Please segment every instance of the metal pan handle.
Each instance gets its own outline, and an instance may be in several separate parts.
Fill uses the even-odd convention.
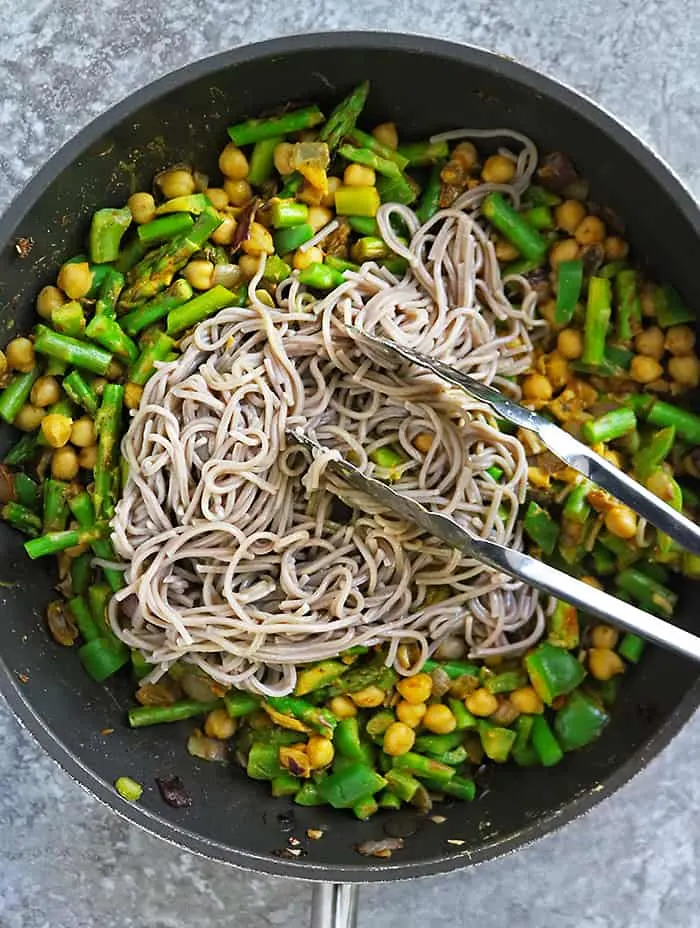
[[[355,884],[315,883],[312,892],[311,928],[356,928],[358,906],[359,886]]]

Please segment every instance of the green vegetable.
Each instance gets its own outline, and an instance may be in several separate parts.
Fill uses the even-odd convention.
[[[324,116],[317,106],[308,106],[294,111],[290,111],[279,116],[262,119],[251,119],[239,124],[228,127],[227,131],[231,140],[238,146],[254,144],[260,141],[280,136],[284,136],[313,127],[324,121]]]
[[[374,713],[368,720],[365,727],[368,736],[377,744],[383,744],[384,735],[389,726],[397,720],[392,709],[386,709],[381,709]]]
[[[154,323],[167,316],[169,312],[185,304],[193,298],[193,290],[189,283],[183,278],[177,278],[168,289],[157,295],[154,299],[121,318],[120,323],[124,332],[133,337]]]
[[[638,296],[636,271],[629,269],[624,269],[619,272],[615,280],[615,285],[617,305],[617,338],[624,343],[629,343],[641,325],[641,304]]]
[[[473,801],[476,794],[476,787],[474,781],[460,776],[456,775],[447,783],[436,787],[447,795],[457,798],[463,801]]]
[[[387,780],[363,764],[358,763],[349,766],[342,770],[331,774],[319,784],[319,795],[329,804],[335,808],[349,808],[359,801],[382,790],[387,784]]]
[[[141,242],[137,235],[134,235],[121,251],[114,265],[115,270],[123,274],[125,274],[141,261],[146,252],[146,248]]]
[[[387,770],[385,777],[392,791],[403,801],[410,802],[413,797],[420,786],[419,781],[406,771],[394,767]]]
[[[535,649],[527,653],[524,660],[525,666],[533,686],[540,697],[546,704],[551,706],[556,697],[570,692],[580,684],[585,675],[584,668],[569,652],[548,642],[541,642]]]
[[[147,247],[169,241],[177,236],[186,235],[194,227],[194,221],[188,212],[175,212],[167,215],[161,216],[139,226],[137,232],[140,242]]]
[[[528,506],[523,523],[524,530],[531,540],[549,556],[553,553],[559,534],[559,527],[546,510],[539,506],[535,501],[531,500]]]
[[[141,784],[129,777],[122,776],[117,779],[114,784],[116,790],[120,796],[128,801],[138,801],[141,797],[143,793],[143,788]]]
[[[132,728],[143,727],[163,723],[175,722],[206,714],[221,706],[221,700],[215,700],[204,702],[189,699],[179,701],[170,705],[160,706],[144,706],[132,707],[128,712],[129,723]]]
[[[212,204],[208,197],[203,193],[196,193],[194,194],[184,195],[172,198],[159,205],[156,210],[156,216],[165,215],[175,213],[187,212],[196,215],[200,215],[205,212],[211,212],[213,208]]]
[[[295,803],[302,806],[309,807],[324,805],[325,801],[320,794],[318,785],[311,781],[306,781],[301,786],[294,799]]]
[[[353,811],[357,818],[362,821],[366,820],[378,811],[379,805],[372,795],[360,800],[353,805]]]
[[[85,315],[82,307],[80,303],[76,301],[70,301],[52,309],[51,316],[51,324],[56,331],[62,334],[77,338],[81,336],[85,330],[86,324]]]
[[[500,193],[494,192],[487,195],[482,204],[482,213],[501,234],[516,247],[524,258],[538,261],[543,259],[547,249],[547,243],[503,197]]]
[[[435,163],[431,168],[427,181],[423,189],[418,206],[415,211],[416,215],[421,223],[425,223],[437,213],[440,207],[441,179],[440,174],[445,162],[441,160]]]
[[[577,524],[584,525],[591,511],[586,501],[587,496],[593,487],[592,483],[584,478],[580,483],[576,484],[567,497],[563,510],[563,514],[564,518]]]
[[[279,747],[259,741],[254,741],[249,751],[246,770],[248,777],[258,780],[272,780],[287,773],[279,761]]]
[[[358,720],[354,717],[343,719],[337,723],[333,736],[334,744],[339,754],[354,761],[367,764],[371,763],[372,757],[371,748],[368,752],[368,747],[361,742]]]
[[[526,221],[534,228],[538,230],[548,230],[554,228],[554,221],[550,207],[542,205],[529,208],[524,214]]]
[[[352,230],[364,236],[379,236],[379,231],[378,224],[375,217],[368,216],[348,216],[347,221]]]
[[[74,370],[64,377],[62,384],[64,390],[70,400],[77,405],[82,406],[92,417],[96,414],[99,402],[97,395],[90,384],[83,377],[78,370]]]
[[[532,729],[534,722],[534,716],[530,715],[520,715],[514,722],[515,739],[511,749],[511,755],[514,761],[521,766],[531,766],[539,761],[530,742]]]
[[[592,555],[595,575],[600,577],[613,575],[617,569],[617,561],[613,553],[601,544],[597,543],[593,546]]]
[[[305,179],[299,172],[295,171],[287,176],[283,185],[279,192],[279,198],[284,199],[293,198],[298,192],[303,185]]]
[[[557,267],[557,286],[555,316],[556,325],[566,325],[571,321],[577,304],[580,299],[583,281],[583,262],[579,259],[567,261],[562,261]]]
[[[645,483],[652,474],[660,467],[671,452],[674,446],[676,438],[676,426],[670,426],[654,433],[649,441],[633,455],[633,464],[635,473],[639,480]]]
[[[590,277],[584,329],[584,344],[582,358],[582,363],[594,366],[600,365],[603,361],[605,353],[605,341],[607,336],[611,314],[611,308],[610,281],[597,277]]]
[[[40,367],[37,365],[28,373],[18,373],[13,376],[9,383],[0,394],[0,416],[6,423],[12,423],[22,407],[28,400],[33,385],[40,373]]]
[[[313,665],[306,667],[298,672],[294,695],[302,696],[319,689],[338,679],[348,671],[348,666],[340,661],[326,660]]]
[[[576,750],[589,744],[598,737],[609,720],[608,714],[600,704],[579,690],[575,690],[569,697],[565,706],[556,712],[554,727],[558,743],[564,752]]]
[[[85,544],[91,544],[99,538],[105,538],[109,531],[108,523],[101,523],[89,529],[50,532],[26,542],[24,546],[28,555],[32,559],[58,553],[74,546]]]
[[[166,361],[176,342],[163,332],[158,332],[153,341],[147,343],[129,371],[129,378],[131,382],[140,385],[144,385],[155,370],[155,362],[160,361]],[[183,308],[191,304],[187,303]]]
[[[643,395],[641,399],[648,404],[645,414],[648,422],[659,427],[675,427],[677,435],[687,440],[692,444],[700,444],[700,416],[660,400],[655,400]]]
[[[527,677],[524,671],[520,670],[513,670],[495,674],[490,674],[485,678],[484,683],[485,688],[490,692],[494,694],[510,692],[527,684]]]
[[[284,199],[274,198],[271,203],[269,213],[272,224],[275,229],[284,229],[296,227],[304,225],[308,223],[309,208],[306,204],[300,203],[293,199]],[[276,249],[285,253],[281,248]]]
[[[124,386],[108,383],[104,388],[101,405],[95,420],[98,442],[97,460],[94,469],[94,505],[97,518],[109,520],[113,517],[116,505],[115,490],[117,483],[116,471],[118,464],[120,430],[124,392]]]
[[[466,708],[464,704],[461,700],[449,698],[448,703],[449,707],[455,717],[458,731],[463,731],[469,729],[477,728],[477,719]]]
[[[352,251],[352,255],[360,264],[366,261],[384,259],[393,254],[382,238],[371,236],[364,236],[357,241],[354,246]]]
[[[369,453],[369,459],[378,467],[388,470],[399,467],[407,462],[401,452],[391,445],[383,445]]]
[[[107,372],[112,359],[112,355],[100,348],[53,331],[42,324],[36,326],[36,336],[34,346],[36,352],[50,356],[78,368],[88,370],[96,374],[103,375]],[[20,375],[25,378],[31,375]],[[5,392],[11,388],[7,387]]]
[[[420,189],[416,182],[406,175],[400,174],[397,176],[381,176],[377,178],[376,184],[376,188],[382,203],[393,202],[409,205],[415,201],[420,193]]]
[[[556,194],[542,187],[535,185],[531,185],[526,190],[524,196],[524,202],[530,206],[556,206],[562,202],[562,198]]]
[[[279,798],[286,796],[295,796],[300,787],[300,782],[298,778],[287,772],[275,777],[271,780],[271,792],[274,797]]]
[[[103,637],[103,628],[95,620],[87,602],[81,594],[68,601],[68,605],[76,625],[86,642],[89,642]]]
[[[33,511],[39,510],[40,497],[38,484],[27,475],[21,472],[12,474],[12,484],[14,491],[14,500],[23,506]]]
[[[510,729],[497,726],[482,720],[479,724],[478,728],[482,746],[487,757],[497,763],[504,763],[508,758],[516,738],[516,733]]]
[[[220,310],[234,303],[234,296],[232,292],[221,285],[217,285],[195,297],[186,303],[169,311],[167,318],[167,334],[171,336],[177,336]]]
[[[635,568],[627,567],[616,576],[616,584],[619,588],[630,595],[642,608],[666,618],[671,618],[677,602],[677,595],[671,590]]]
[[[451,680],[455,680],[461,676],[467,675],[477,677],[479,676],[479,668],[476,664],[466,661],[438,661],[431,659],[425,661],[422,669],[429,673],[438,668],[444,671]]]
[[[267,182],[272,177],[274,169],[274,151],[278,144],[284,141],[284,137],[280,135],[260,140],[254,146],[250,159],[247,180],[252,186],[260,186]]]
[[[16,502],[11,501],[4,505],[1,511],[3,520],[7,522],[15,528],[32,537],[37,537],[41,531],[41,519],[29,509]]]
[[[539,760],[542,765],[546,767],[553,766],[560,762],[563,758],[563,752],[555,736],[545,718],[541,715],[533,716],[533,722],[531,736],[532,744]]]
[[[327,737],[331,737],[338,722],[331,712],[323,708],[316,707],[300,698],[291,696],[268,697],[266,702],[278,712],[291,716],[306,724],[319,733]]]
[[[336,190],[334,196],[335,208],[338,216],[364,216],[375,217],[380,205],[380,196],[376,187],[342,186]]]
[[[398,150],[400,155],[405,159],[408,166],[420,166],[431,165],[445,159],[449,156],[449,147],[447,141],[443,140],[436,142],[424,141],[404,144],[400,146]]]
[[[447,734],[435,734],[419,735],[416,739],[415,744],[415,748],[418,753],[423,753],[433,755],[437,755],[446,753],[461,745],[464,737],[461,731],[457,730]]]
[[[329,697],[350,693],[355,693],[369,686],[377,686],[382,689],[389,690],[399,677],[391,667],[386,667],[381,658],[372,663],[350,668],[346,674],[329,687],[328,692]]]
[[[352,145],[358,148],[368,149],[383,158],[394,162],[401,171],[408,166],[408,160],[399,152],[382,143],[373,136],[355,127],[346,136],[346,140]]]
[[[87,326],[85,333],[90,340],[96,342],[127,363],[133,363],[138,356],[138,347],[124,332],[118,322],[106,315],[95,315]]]
[[[37,446],[37,433],[30,433],[22,436],[18,442],[8,451],[2,462],[9,466],[18,466],[28,462],[36,454]]]
[[[359,266],[353,262],[330,255],[325,256],[325,263],[331,268],[339,273],[343,274],[346,271],[351,271],[355,272],[359,270]]]
[[[343,275],[332,269],[329,265],[315,262],[300,272],[298,276],[299,282],[313,289],[324,290],[330,290],[344,282]]]
[[[89,641],[78,649],[78,656],[86,672],[97,682],[102,682],[115,673],[129,661],[129,650],[119,641],[117,645],[110,639],[99,637]],[[131,718],[131,713],[141,710],[152,711],[169,709],[173,707],[139,707],[139,710],[130,709],[129,718],[132,727],[136,727]],[[150,724],[146,722],[137,724]]]
[[[224,705],[229,715],[233,718],[239,718],[248,715],[258,709],[260,702],[259,698],[250,693],[233,689],[230,689],[224,696]]]
[[[369,91],[369,82],[365,81],[360,84],[333,109],[325,125],[320,132],[319,137],[322,142],[326,142],[330,151],[334,151],[340,143],[354,128],[356,122],[364,107]]]
[[[276,252],[281,255],[284,255],[294,251],[307,241],[313,237],[314,233],[312,227],[305,222],[304,223],[280,229],[274,234],[274,243]]]
[[[696,318],[695,312],[689,307],[685,305],[677,291],[670,285],[666,284],[656,289],[654,299],[656,314],[656,320],[661,329],[685,323],[694,322]]]
[[[402,803],[402,801],[396,793],[391,791],[392,790],[388,787],[378,795],[378,806],[383,809],[400,810]]]
[[[420,779],[427,778],[433,782],[442,786],[451,780],[455,773],[453,768],[436,760],[426,757],[414,752],[408,752],[393,759],[394,767],[408,772]]]
[[[586,441],[592,444],[600,442],[609,442],[621,437],[635,430],[637,423],[634,411],[630,407],[621,406],[606,413],[596,419],[584,422],[582,428],[582,434]]]
[[[85,530],[91,530],[95,524],[95,513],[92,500],[87,492],[82,492],[70,497],[69,502],[70,509],[80,527]],[[111,541],[100,535],[91,542],[91,548],[96,556],[106,561],[115,560],[115,556]],[[115,569],[104,567],[103,571],[106,579],[112,591],[115,592],[122,588],[124,584],[123,572]]]
[[[131,211],[125,207],[121,209],[108,208],[100,209],[94,213],[91,225],[89,239],[90,259],[93,264],[101,264],[114,261],[118,258],[121,239],[132,220]]]
[[[359,148],[346,144],[338,148],[338,153],[348,161],[364,165],[373,168],[377,174],[392,178],[401,179],[402,175],[400,170],[395,162],[390,159],[383,158],[375,152],[369,149],[363,148]]]
[[[65,482],[56,480],[48,477],[43,484],[43,520],[42,527],[44,533],[59,532],[65,528],[68,518],[69,511],[68,504],[68,497],[69,485]]]
[[[548,633],[547,640],[553,646],[567,650],[572,650],[578,647],[580,640],[580,635],[577,611],[575,607],[561,600],[557,600],[554,610],[547,620]]]
[[[626,660],[631,663],[638,663],[646,646],[645,640],[639,636],[633,633],[626,633],[623,637],[618,647],[619,654]]]

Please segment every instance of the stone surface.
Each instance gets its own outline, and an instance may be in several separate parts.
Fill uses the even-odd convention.
[[[596,98],[656,147],[696,193],[700,193],[697,84],[700,79],[700,4],[683,0],[553,2],[549,0],[443,0],[436,19],[434,3],[423,0],[329,2],[210,0],[205,4],[182,0],[105,0],[93,5],[77,0],[0,0],[0,69],[3,91],[0,101],[0,209],[52,152],[97,114],[143,84],[193,60],[247,41],[328,28],[411,29],[490,47],[534,65]],[[255,928],[307,923],[310,889],[303,884],[240,873],[180,852],[123,823],[82,791],[45,756],[0,705],[0,928],[178,928],[216,923]],[[619,793],[585,817],[517,855],[464,873],[401,885],[376,885],[363,890],[360,925],[387,928],[401,919],[411,925],[464,925],[478,917],[480,927],[632,928],[644,924],[689,928],[700,925],[700,894],[695,870],[698,847],[696,758],[700,755],[700,718],[696,718],[660,758]]]

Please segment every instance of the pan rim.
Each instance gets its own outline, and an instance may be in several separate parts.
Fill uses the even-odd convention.
[[[616,117],[578,91],[511,58],[471,45],[419,34],[372,31],[346,31],[291,35],[234,48],[186,65],[137,90],[107,110],[67,141],[16,195],[0,218],[0,244],[9,242],[24,217],[55,179],[96,140],[146,105],[179,88],[222,69],[282,54],[333,48],[395,50],[471,63],[506,77],[535,92],[553,98],[620,143],[643,168],[653,175],[661,188],[700,238],[700,212],[693,196],[668,164]],[[513,835],[487,843],[475,853],[452,852],[420,862],[359,863],[340,867],[308,861],[290,861],[237,849],[206,838],[119,797],[111,786],[83,763],[40,718],[22,693],[21,685],[0,656],[0,691],[16,718],[61,768],[96,799],[127,821],[181,849],[242,869],[308,881],[360,883],[404,879],[445,873],[512,853],[581,816],[633,778],[670,742],[700,704],[700,679],[692,686],[666,721],[628,761],[594,787]]]

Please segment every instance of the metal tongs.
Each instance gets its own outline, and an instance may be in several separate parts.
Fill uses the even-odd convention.
[[[552,567],[529,555],[480,537],[445,515],[431,512],[419,503],[400,494],[381,481],[367,476],[343,458],[329,461],[328,466],[349,484],[462,553],[601,618],[696,660],[700,661],[700,639],[680,628]],[[371,347],[389,361],[406,360],[431,371],[443,380],[460,387],[492,409],[495,414],[519,427],[533,431],[548,448],[569,465],[612,494],[693,553],[700,554],[700,528],[566,432],[539,415],[510,400],[497,391],[439,362],[392,342],[349,327],[356,340]],[[297,430],[290,430],[287,437],[314,452],[324,451],[320,444]]]

